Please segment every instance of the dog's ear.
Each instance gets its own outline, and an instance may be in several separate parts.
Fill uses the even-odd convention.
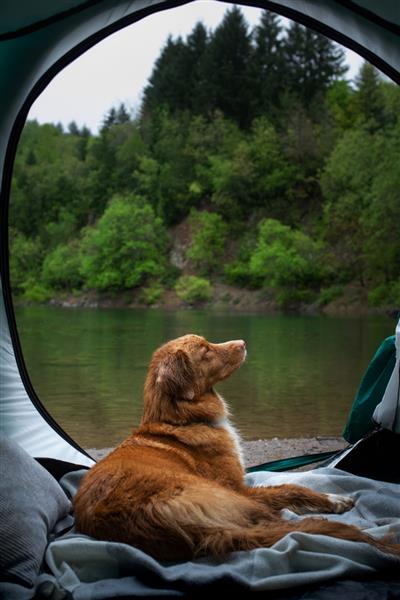
[[[155,384],[160,391],[171,398],[193,400],[196,393],[194,372],[188,356],[183,350],[178,350],[173,353],[167,355],[160,363],[157,372]]]

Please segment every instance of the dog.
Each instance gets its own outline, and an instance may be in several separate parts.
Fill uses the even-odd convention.
[[[320,493],[293,484],[252,488],[245,485],[243,460],[239,436],[230,422],[226,402],[214,389],[215,384],[229,377],[246,359],[246,343],[240,340],[212,344],[199,335],[189,334],[164,344],[153,354],[144,386],[144,409],[140,426],[110,454],[88,471],[74,500],[76,530],[94,538],[126,543],[137,547],[160,561],[181,561],[207,555],[223,558],[231,552],[271,546],[290,532],[299,531],[372,544],[383,551],[400,555],[400,545],[375,539],[353,526],[316,517],[306,517],[295,522],[282,519],[281,510],[287,507],[298,513],[341,513],[352,508],[352,500],[344,496]]]

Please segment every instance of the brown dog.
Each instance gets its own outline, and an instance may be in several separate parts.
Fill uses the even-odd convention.
[[[98,539],[118,541],[134,545],[160,560],[183,560],[206,554],[225,556],[228,552],[270,546],[293,530],[331,536],[347,540],[367,542],[387,552],[400,554],[400,545],[376,540],[352,526],[319,518],[307,518],[294,522],[286,521],[279,515],[282,508],[290,508],[301,514],[307,512],[344,512],[352,506],[352,501],[346,497],[322,494],[294,485],[250,488],[245,485],[239,438],[229,421],[225,401],[212,389],[215,384],[231,375],[245,361],[246,351],[245,341],[237,340],[214,345],[198,335],[187,335],[162,345],[153,355],[144,387],[144,410],[141,425],[120,446],[87,473],[75,499],[76,529]]]

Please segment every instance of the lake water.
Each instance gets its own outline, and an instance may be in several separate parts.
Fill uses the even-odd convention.
[[[142,390],[148,362],[153,351],[166,340],[191,332],[203,335],[213,342],[242,338],[247,342],[248,358],[245,364],[218,388],[231,407],[234,421],[245,439],[280,437],[336,436],[341,434],[361,376],[380,342],[394,332],[395,321],[386,317],[348,318],[230,314],[207,311],[192,311],[67,309],[44,307],[17,308],[17,320],[23,352],[33,385],[46,408],[83,447],[103,447],[115,445],[140,421],[142,406]]]

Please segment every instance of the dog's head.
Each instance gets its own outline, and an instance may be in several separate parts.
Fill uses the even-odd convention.
[[[192,412],[196,403],[200,403],[204,395],[211,392],[214,385],[230,376],[243,362],[246,356],[246,343],[242,340],[236,340],[217,344],[211,343],[201,336],[190,334],[171,341],[162,346],[153,354],[145,384],[145,404],[144,419],[161,421],[178,422],[184,406],[188,410],[187,402],[191,403]]]

